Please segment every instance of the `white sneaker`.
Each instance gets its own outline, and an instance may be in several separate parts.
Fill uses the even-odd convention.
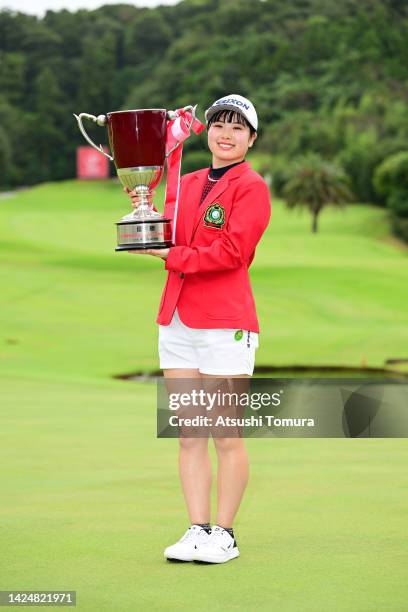
[[[164,552],[164,557],[170,560],[193,561],[193,557],[199,545],[204,544],[210,536],[201,526],[193,524],[178,542],[166,548]]]
[[[194,561],[198,561],[210,563],[224,563],[239,556],[240,554],[234,539],[224,528],[216,525],[212,529],[211,533],[208,537],[208,539],[199,546],[194,555]]]

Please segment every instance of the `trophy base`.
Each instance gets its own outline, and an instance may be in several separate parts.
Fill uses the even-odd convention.
[[[173,242],[169,242],[164,244],[162,243],[151,243],[144,245],[125,245],[117,246],[114,251],[128,251],[135,250],[158,249],[164,249],[169,248],[174,245],[171,243]]]
[[[154,217],[150,218],[129,220],[125,219],[117,223],[117,243],[116,251],[140,250],[145,250],[150,248],[159,249],[164,249],[172,246],[171,220],[163,217]]]

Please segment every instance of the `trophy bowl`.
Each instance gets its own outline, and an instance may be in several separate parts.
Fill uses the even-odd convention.
[[[140,200],[139,206],[116,223],[117,229],[117,244],[116,251],[142,250],[150,248],[163,249],[172,246],[172,236],[171,221],[153,209],[152,191],[162,179],[166,159],[180,143],[176,143],[170,150],[166,152],[167,121],[175,116],[173,112],[162,109],[140,109],[138,110],[114,111],[97,117],[86,113],[75,115],[80,130],[87,142],[114,162],[119,180],[123,186],[136,193]],[[82,123],[83,118],[91,120],[101,126],[107,126],[111,155],[106,154],[100,144],[99,148],[87,134]],[[191,126],[195,117],[195,107],[188,106],[184,110],[191,109]]]
[[[130,250],[152,248],[166,248],[172,245],[171,238],[171,221],[153,210],[152,197],[151,192],[159,183],[163,175],[166,153],[167,112],[163,109],[144,109],[133,111],[120,111],[108,113],[107,118],[109,141],[118,176],[123,186],[128,188],[140,196],[140,203],[137,209],[117,222],[117,250]]]

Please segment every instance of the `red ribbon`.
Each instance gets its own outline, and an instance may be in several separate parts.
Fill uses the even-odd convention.
[[[165,203],[165,216],[169,217],[172,221],[172,243],[175,244],[175,239],[180,183],[180,173],[183,143],[190,135],[191,128],[197,136],[205,127],[202,122],[195,118],[191,126],[192,113],[183,109],[177,109],[175,118],[168,121],[167,125],[166,152],[170,151],[178,142],[178,146],[167,156],[167,177]]]

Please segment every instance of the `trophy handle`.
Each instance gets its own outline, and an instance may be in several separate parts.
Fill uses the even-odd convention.
[[[187,127],[190,132],[191,128],[196,116],[196,111],[197,105],[193,106],[192,105],[188,105],[181,110],[186,111],[190,111],[191,113],[191,120]],[[170,154],[181,144],[181,142],[178,142],[165,154],[166,160]],[[177,114],[173,111],[169,111],[167,116],[171,119],[177,118]]]
[[[113,157],[104,151],[102,145],[97,146],[87,134],[84,127],[82,123],[83,118],[89,119],[101,126],[106,125],[107,119],[105,115],[100,115],[97,117],[93,115],[86,113],[80,113],[79,115],[73,114],[78,123],[79,128],[86,141],[94,148],[99,152],[106,156],[109,160],[113,161]]]

